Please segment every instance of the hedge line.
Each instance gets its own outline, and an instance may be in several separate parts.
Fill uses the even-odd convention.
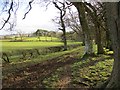
[[[24,60],[33,58],[40,55],[46,55],[44,54],[59,52],[64,50],[64,46],[51,46],[53,47],[48,47],[36,49],[22,50],[13,51],[9,52],[3,52],[2,54],[2,58],[4,61],[9,63],[11,59],[11,57],[16,56],[18,56],[19,59],[23,59]],[[72,45],[68,45],[68,50],[75,48],[79,46],[81,46],[81,44],[74,44]]]

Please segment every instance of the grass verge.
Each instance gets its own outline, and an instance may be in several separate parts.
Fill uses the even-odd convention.
[[[64,51],[53,53],[52,53],[45,55],[41,55],[35,58],[32,58],[28,60],[29,59],[25,60],[20,60],[22,59],[18,60],[14,60],[17,62],[5,63],[3,65],[3,75],[7,75],[5,74],[13,72],[15,71],[29,66],[34,65],[38,63],[45,62],[43,61],[51,60],[58,57],[62,57],[63,55],[73,53],[77,51],[82,50],[83,52],[84,47],[79,47],[71,50],[65,51]]]

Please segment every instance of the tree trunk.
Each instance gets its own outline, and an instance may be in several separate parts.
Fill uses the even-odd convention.
[[[64,23],[64,17],[66,13],[66,10],[65,3],[62,3],[62,8],[58,6],[56,2],[53,2],[53,4],[54,4],[56,8],[60,10],[60,20],[61,28],[58,29],[62,30],[63,34],[63,39],[64,47],[64,51],[68,50],[67,49],[67,45],[66,32],[65,23],[64,25],[65,21]]]
[[[40,35],[38,38],[40,42],[41,40]]]
[[[99,25],[97,23],[95,24],[96,32],[96,38],[97,50],[98,55],[99,54],[103,54],[104,52],[101,39],[101,33]]]
[[[90,34],[90,32],[86,18],[85,11],[85,9],[82,2],[73,2],[74,6],[77,8],[79,15],[79,17],[82,29],[85,36],[85,55],[92,55],[93,53],[93,45],[92,40]]]
[[[106,48],[110,50],[110,51],[114,50],[112,48],[112,46],[110,38],[109,31],[107,29],[106,34]]]
[[[45,36],[45,40],[47,43],[47,36]]]
[[[88,5],[84,4],[85,9],[91,17],[93,22],[95,26],[95,30],[96,34],[95,32],[96,36],[95,42],[97,45],[97,53],[99,54],[103,54],[104,52],[102,44],[101,36],[101,32],[99,22],[100,22],[98,18],[97,11],[94,6],[93,6],[90,4],[88,4],[90,8],[91,7],[93,11],[91,11],[91,9],[86,6]]]
[[[51,36],[51,43],[52,41],[52,34]]]
[[[106,12],[107,24],[108,28],[110,31],[110,32],[112,43],[114,54],[114,61],[113,70],[111,75],[111,79],[109,81],[106,86],[106,88],[115,88],[115,90],[119,90],[120,88],[120,1],[119,3],[117,2],[108,2],[110,3],[105,3],[106,8]]]
[[[66,35],[66,31],[64,29],[63,33],[63,37],[64,47],[64,51],[68,50],[67,49],[67,44]]]
[[[63,37],[64,47],[64,51],[68,50],[67,49],[67,43],[66,34],[66,30],[63,18],[65,16],[61,14],[63,13],[61,11],[60,16],[61,25],[62,29],[61,29],[63,32]]]
[[[82,38],[82,45],[85,46],[85,37],[84,32],[81,36]]]

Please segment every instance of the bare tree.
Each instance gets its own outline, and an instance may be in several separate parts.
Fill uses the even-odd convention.
[[[17,34],[19,35],[20,39],[20,41],[23,41],[24,34],[21,30],[17,30]]]
[[[66,12],[66,8],[67,10],[68,6],[66,6],[66,4],[65,0],[63,2],[57,1],[53,1],[54,6],[60,11],[60,18],[59,16],[60,20],[60,24],[61,28],[59,28],[60,31],[61,29],[63,33],[62,37],[63,37],[64,46],[64,50],[67,50],[67,46],[66,33],[66,29],[64,19]]]
[[[65,17],[65,22],[66,26],[70,28],[76,33],[79,40],[80,42],[81,40],[79,39],[83,39],[82,40],[84,46],[84,36],[81,25],[79,20],[78,13],[79,12],[74,12],[71,10],[69,10],[69,12]]]

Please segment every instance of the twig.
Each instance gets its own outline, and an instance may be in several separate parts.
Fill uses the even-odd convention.
[[[34,0],[31,0],[29,3],[30,8],[29,9],[24,15],[23,19],[25,19],[27,14],[29,13],[32,8],[32,5],[31,5]]]
[[[0,29],[1,31],[3,29],[6,24],[9,20],[11,16],[11,10],[13,10],[13,0],[11,0],[11,2],[10,7],[8,11],[9,17],[8,15],[7,21],[6,19],[3,25]]]

